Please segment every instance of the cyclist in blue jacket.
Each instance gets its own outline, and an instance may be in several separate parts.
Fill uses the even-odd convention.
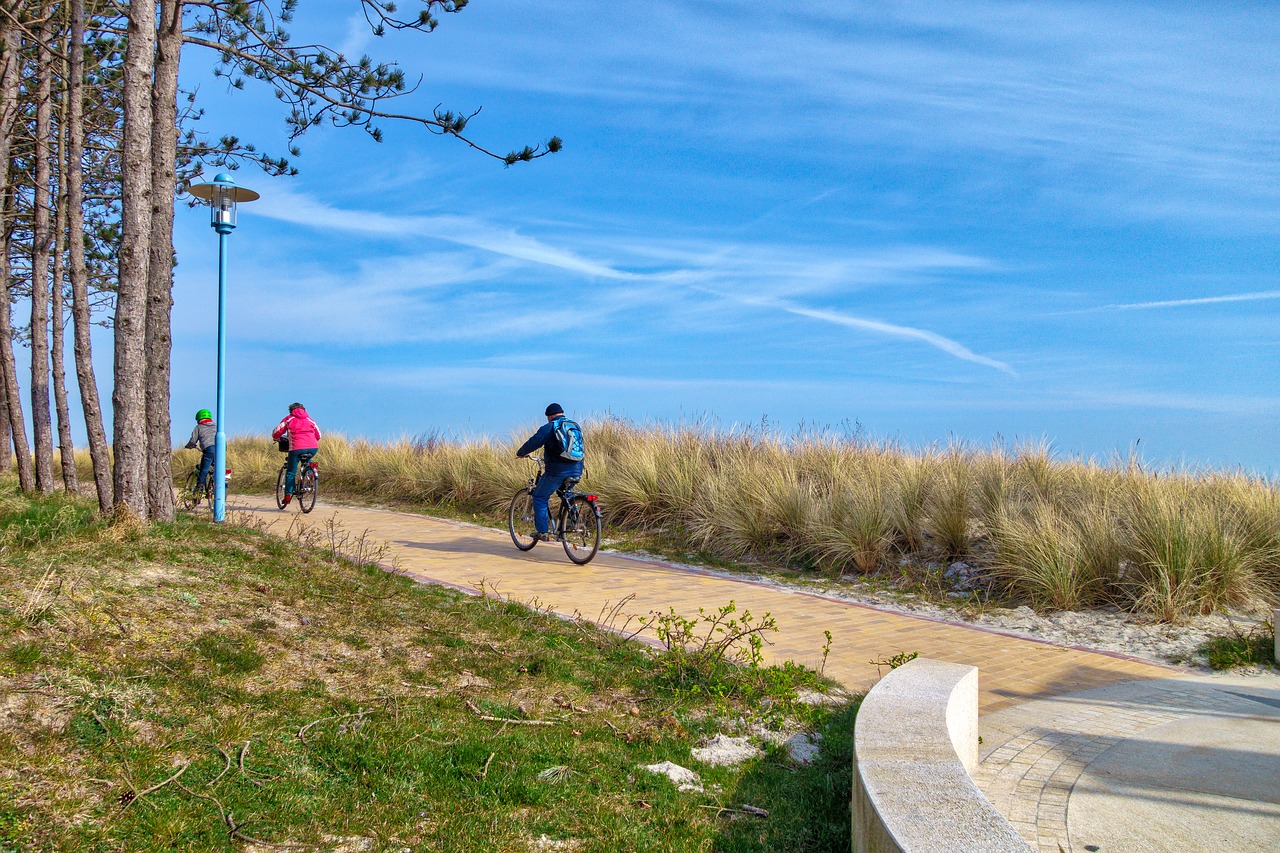
[[[563,483],[565,479],[572,477],[582,478],[584,464],[582,460],[574,461],[562,458],[561,454],[564,449],[556,433],[557,420],[565,418],[564,409],[557,403],[552,403],[545,408],[547,423],[540,427],[517,451],[517,458],[525,458],[537,449],[542,448],[546,471],[533,487],[532,498],[535,518],[536,538],[542,540],[548,539],[549,523],[549,498]]]

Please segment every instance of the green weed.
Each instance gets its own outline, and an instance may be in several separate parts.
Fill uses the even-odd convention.
[[[1231,634],[1211,638],[1199,647],[1212,669],[1221,670],[1252,666],[1276,666],[1274,624],[1267,620],[1245,632],[1233,627]]]

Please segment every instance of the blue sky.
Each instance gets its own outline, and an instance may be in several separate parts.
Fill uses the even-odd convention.
[[[429,35],[369,36],[354,2],[302,0],[292,31],[297,41],[316,40],[399,62],[422,87],[397,105],[402,112],[484,109],[468,129],[477,142],[502,152],[560,135],[564,152],[510,169],[408,124],[384,123],[381,145],[357,130],[317,129],[301,141],[300,177],[271,179],[244,168],[235,177],[264,196],[243,209],[231,246],[228,427],[233,434],[267,431],[298,398],[325,428],[378,438],[429,432],[505,436],[534,424],[551,399],[582,416],[608,411],[640,421],[708,418],[723,427],[767,420],[780,428],[857,422],[871,435],[915,444],[1049,438],[1059,454],[1107,457],[1134,447],[1155,462],[1280,471],[1280,266],[1280,9],[1271,4],[840,2],[521,2],[476,0]],[[178,211],[174,370],[175,437],[214,396],[216,242],[203,211]],[[199,86],[211,134],[235,133],[270,151],[286,148],[280,105],[263,90],[226,94],[195,50],[184,56],[186,84]]]

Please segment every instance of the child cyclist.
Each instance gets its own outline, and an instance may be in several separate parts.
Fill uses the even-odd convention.
[[[189,440],[184,447],[188,449],[199,449],[202,454],[199,466],[197,482],[197,492],[202,492],[205,488],[210,469],[214,461],[216,436],[217,428],[210,411],[206,409],[201,409],[195,414],[196,424]]]
[[[309,460],[316,455],[321,434],[320,428],[308,414],[301,403],[296,402],[289,405],[289,413],[272,432],[272,439],[277,441],[287,435],[289,450],[287,460],[288,467],[286,475],[283,505],[288,505],[293,495],[298,467],[300,460]]]

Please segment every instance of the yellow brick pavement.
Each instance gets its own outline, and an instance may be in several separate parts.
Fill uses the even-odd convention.
[[[236,495],[228,500],[229,510],[248,512],[282,532],[291,522],[323,527],[333,518],[347,531],[387,543],[398,567],[419,580],[478,590],[482,584],[491,592],[570,616],[578,614],[594,621],[621,603],[618,627],[627,616],[637,617],[672,607],[687,617],[701,607],[712,609],[731,601],[757,615],[771,612],[779,627],[765,653],[770,663],[791,660],[818,669],[827,629],[834,637],[824,671],[853,691],[865,691],[879,678],[872,662],[902,652],[917,652],[923,657],[978,666],[981,680],[980,711],[985,714],[1027,701],[1139,679],[1168,678],[1178,673],[1170,668],[872,608],[763,584],[604,552],[584,567],[570,563],[557,543],[542,543],[528,553],[518,552],[504,532],[398,512],[319,504],[311,515],[301,516],[294,508],[278,511],[272,498]]]

